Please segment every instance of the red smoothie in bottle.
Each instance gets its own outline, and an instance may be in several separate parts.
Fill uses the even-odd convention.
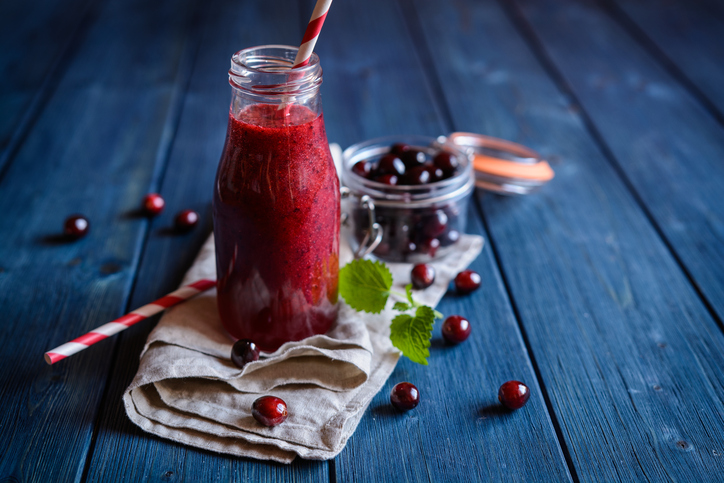
[[[340,203],[339,183],[329,149],[322,116],[301,105],[288,105],[285,110],[271,104],[251,104],[229,117],[227,137],[217,174],[213,200],[215,242],[217,251],[218,307],[224,327],[234,338],[250,338],[264,351],[275,351],[283,343],[326,332],[335,320],[337,309]]]

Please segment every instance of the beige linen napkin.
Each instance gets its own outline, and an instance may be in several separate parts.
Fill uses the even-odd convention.
[[[141,355],[139,370],[122,398],[130,420],[147,432],[185,444],[221,453],[289,463],[298,455],[308,459],[331,459],[341,451],[354,431],[370,401],[383,385],[395,367],[400,354],[389,341],[389,323],[394,316],[391,298],[385,311],[377,315],[356,312],[341,301],[338,320],[328,333],[285,344],[274,352],[240,370],[229,360],[233,341],[224,331],[217,312],[215,290],[211,290],[167,311],[149,337]],[[433,265],[437,272],[436,283],[429,288],[415,293],[416,300],[434,307],[445,293],[452,278],[478,256],[483,246],[482,236],[464,235],[457,244],[455,251]],[[263,395],[275,395],[287,403],[289,415],[284,424],[271,428],[262,426],[250,416],[253,400]],[[209,237],[182,284],[186,284],[202,278],[214,279],[216,275],[213,237]],[[389,263],[396,289],[404,293],[404,287],[410,280],[411,264]],[[344,236],[340,256],[342,265],[353,258]]]

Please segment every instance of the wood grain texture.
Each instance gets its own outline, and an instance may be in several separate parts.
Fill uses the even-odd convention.
[[[30,2],[19,0],[8,0],[0,3],[0,45],[2,49],[0,56],[0,129],[0,174],[14,149],[18,146],[43,107],[44,102],[65,68],[64,64],[74,44],[79,40],[79,27],[88,20],[86,13],[93,2],[86,0],[69,0],[61,3],[56,0],[41,0]],[[96,10],[104,2],[95,2]]]
[[[724,44],[724,5],[718,2],[671,0],[665,2],[646,0],[606,0],[605,4],[613,7],[618,18],[622,18],[626,27],[631,21],[636,25],[633,34],[641,33],[655,45],[655,49],[664,54],[667,65],[671,65],[687,79],[715,106],[722,122],[724,114]],[[622,17],[619,12],[624,12]]]
[[[0,331],[3,411],[0,415],[0,478],[21,481],[80,480],[110,361],[112,343],[97,345],[50,368],[43,362],[42,353],[124,313],[147,223],[144,219],[131,216],[150,184],[166,117],[172,103],[178,69],[188,51],[184,45],[192,17],[191,2],[167,1],[155,2],[111,0],[102,4],[96,19],[72,58],[47,105],[0,183],[0,234],[0,310],[3,322]],[[66,243],[59,237],[65,216],[80,211],[91,220],[90,234],[76,243]],[[121,43],[122,38],[133,38],[135,42]]]
[[[575,108],[546,75],[536,58],[517,34],[497,2],[460,2],[450,9],[434,1],[417,1],[425,35],[457,130],[474,131],[518,141],[537,149],[553,162],[557,177],[537,194],[522,198],[482,197],[481,202],[503,272],[571,456],[577,477],[582,481],[712,481],[722,471],[722,417],[724,336],[645,215],[585,128]],[[579,24],[579,18],[556,24],[560,11],[542,5],[540,9],[550,11],[549,28],[563,35]],[[602,33],[591,24],[581,23],[598,43],[615,45],[619,40]],[[560,49],[576,49],[586,41],[582,35],[560,44]],[[611,60],[595,51],[588,54],[600,66]],[[456,25],[459,36],[444,35]],[[717,145],[716,136],[703,142]],[[618,98],[608,102],[629,102]]]
[[[231,56],[234,52],[250,46],[271,43],[293,44],[303,33],[297,2],[243,2],[224,0],[206,6],[198,19],[202,32],[188,88],[184,97],[181,117],[173,136],[166,170],[158,188],[167,203],[164,212],[153,220],[130,305],[136,307],[147,303],[177,287],[211,230],[211,198],[214,179],[225,137],[231,95],[227,72]],[[133,378],[138,367],[138,357],[148,335],[157,318],[125,332],[120,336],[118,356],[111,373],[109,389],[99,421],[96,441],[89,463],[88,481],[311,481],[329,480],[327,463],[298,460],[290,465],[273,464],[221,455],[174,443],[145,433],[128,420],[121,400],[122,394]],[[195,209],[201,216],[199,224],[190,234],[179,235],[170,230],[176,213],[184,209]],[[274,28],[265,20],[274,18]]]
[[[483,289],[467,297],[448,296],[439,307],[447,315],[458,313],[469,316],[475,325],[470,339],[458,347],[444,347],[440,333],[440,322],[435,327],[430,366],[422,367],[403,358],[380,393],[375,397],[345,449],[335,461],[336,481],[354,481],[565,481],[569,479],[568,471],[502,284],[488,248],[472,266],[483,275]],[[433,86],[426,77],[416,53],[417,40],[409,36],[405,14],[394,2],[377,0],[368,2],[340,2],[334,4],[317,47],[325,73],[324,96],[326,124],[330,139],[345,146],[372,137],[397,133],[439,135],[448,132],[438,99],[433,96]],[[512,414],[501,410],[496,401],[499,384],[517,378],[527,382],[535,394],[525,409]],[[413,382],[422,393],[422,402],[415,410],[402,414],[395,412],[388,401],[392,385],[403,381]],[[471,204],[469,231],[483,234],[477,213]]]
[[[591,2],[565,3],[521,2],[524,11],[551,56],[617,160],[617,165],[629,181],[698,288],[717,313],[719,320],[724,320],[724,204],[720,201],[724,186],[724,129],[702,108],[700,104],[637,45],[614,21]]]

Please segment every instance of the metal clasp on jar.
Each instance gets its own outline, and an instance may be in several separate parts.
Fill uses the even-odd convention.
[[[359,206],[367,211],[369,224],[363,239],[354,253],[354,257],[357,259],[363,258],[373,252],[381,242],[383,235],[383,228],[376,222],[375,207],[374,203],[371,197],[367,195],[363,195],[359,200]],[[346,199],[351,195],[351,190],[343,185],[340,189],[342,199]],[[342,213],[342,224],[346,224],[349,216],[348,213]]]

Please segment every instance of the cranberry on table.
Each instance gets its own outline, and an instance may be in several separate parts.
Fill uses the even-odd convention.
[[[265,426],[276,426],[284,422],[287,418],[287,404],[280,398],[273,396],[263,396],[253,402],[255,403],[251,407],[251,415],[258,421]]]
[[[503,405],[512,410],[518,409],[524,406],[527,402],[530,396],[529,388],[523,383],[519,381],[512,380],[507,382],[500,386],[498,394],[498,399]]]
[[[375,178],[375,181],[384,184],[389,185],[393,185],[391,186],[397,185],[399,180],[397,176],[392,174],[384,174],[386,175],[382,175]]]
[[[457,344],[466,340],[469,336],[471,332],[471,327],[469,321],[464,317],[457,315],[453,315],[446,318],[442,326],[442,334],[445,340],[450,343]]]
[[[458,293],[463,294],[467,294],[472,292],[481,286],[481,279],[480,275],[476,272],[472,270],[464,270],[457,275],[454,280],[455,286]]]
[[[391,392],[390,399],[393,406],[398,409],[404,411],[410,410],[416,407],[419,403],[420,394],[416,386],[408,382],[402,382],[395,385]]]
[[[192,229],[198,222],[199,218],[198,214],[192,210],[184,210],[177,215],[175,219],[175,225],[179,230],[184,231],[188,231]]]
[[[65,220],[64,225],[64,234],[69,237],[73,239],[78,239],[84,237],[88,233],[90,226],[88,219],[81,215],[72,215]]]
[[[404,174],[406,170],[405,165],[401,159],[395,155],[391,154],[387,154],[381,158],[377,167],[376,172],[381,175],[386,174],[396,175],[399,176]]]
[[[233,345],[231,355],[231,360],[237,367],[242,368],[250,362],[257,361],[260,355],[260,351],[254,342],[248,339],[240,339]]]
[[[434,283],[435,277],[435,268],[426,264],[416,264],[411,271],[411,280],[412,284],[415,289],[424,289],[430,287]]]
[[[366,161],[360,161],[354,164],[352,168],[352,172],[366,179],[370,174],[372,170],[372,167],[370,163]]]
[[[452,154],[444,151],[437,154],[433,160],[433,164],[437,167],[441,169],[445,174],[449,175],[453,174],[456,169],[458,165],[458,161],[456,157]]]
[[[424,166],[417,166],[409,169],[403,179],[405,182],[405,184],[412,185],[421,185],[426,184],[430,181],[431,177],[429,171],[428,172]]]
[[[163,210],[165,206],[165,201],[159,194],[155,193],[150,193],[144,197],[143,203],[143,207],[145,211],[148,215],[154,216],[160,214]]]

